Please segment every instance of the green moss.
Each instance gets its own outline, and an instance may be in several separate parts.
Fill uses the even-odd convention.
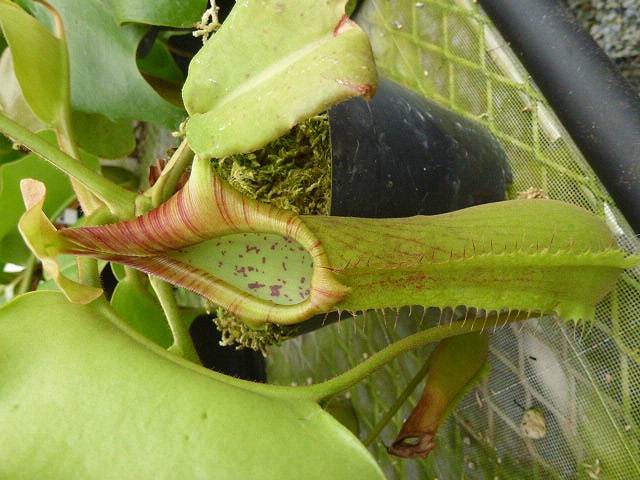
[[[227,346],[235,345],[237,349],[248,348],[262,352],[266,357],[266,347],[270,345],[278,345],[288,338],[284,328],[275,324],[266,324],[263,329],[256,330],[248,326],[224,309],[219,307],[216,311],[216,318],[213,320],[216,327],[221,333],[221,338],[220,345]]]
[[[301,214],[328,214],[330,209],[331,185],[331,148],[328,116],[324,114],[311,118],[295,127],[287,134],[271,143],[264,148],[255,152],[227,157],[219,161],[216,166],[218,173],[236,188],[249,197]]]

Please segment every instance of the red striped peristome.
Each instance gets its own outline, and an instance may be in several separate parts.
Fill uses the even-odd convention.
[[[283,324],[298,323],[316,314],[327,312],[348,294],[349,289],[340,283],[333,273],[324,249],[317,237],[296,214],[245,197],[214,173],[208,160],[196,159],[189,182],[168,201],[146,214],[129,221],[100,226],[62,229],[60,233],[72,246],[68,253],[85,255],[121,263],[162,278],[171,283],[191,290],[222,306],[246,322],[257,325],[267,322]],[[278,234],[298,242],[313,258],[313,271],[310,296],[296,305],[281,305],[258,298],[216,277],[214,272],[204,271],[175,258],[171,253],[213,238],[235,233],[250,233],[254,232]]]

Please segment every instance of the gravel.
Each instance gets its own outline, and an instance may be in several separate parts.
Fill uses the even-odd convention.
[[[620,69],[624,75],[640,94],[640,0],[563,0],[582,24],[591,34],[595,40]]]

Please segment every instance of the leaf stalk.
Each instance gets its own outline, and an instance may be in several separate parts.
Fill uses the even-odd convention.
[[[173,292],[173,287],[159,278],[154,276],[150,276],[150,282],[159,300],[168,322],[174,339],[174,343],[169,350],[197,364],[202,364],[196,351],[187,326],[184,322]]]
[[[61,151],[53,145],[1,113],[0,114],[0,132],[20,144],[24,146],[68,175],[72,177],[88,189],[107,205],[110,211],[119,218],[125,219],[134,217],[134,207],[136,195],[132,192],[120,187],[81,164],[77,160]]]
[[[177,189],[180,179],[185,171],[191,165],[194,155],[185,138],[179,146],[162,172],[160,177],[147,193],[152,198],[152,207],[157,207],[171,197]]]
[[[519,311],[521,312],[506,312],[494,313],[472,322],[462,321],[427,329],[398,341],[381,350],[351,369],[327,381],[309,386],[295,387],[296,395],[306,398],[310,398],[317,402],[349,389],[400,355],[409,351],[443,339],[467,333],[486,331],[511,323],[545,315],[538,312]]]

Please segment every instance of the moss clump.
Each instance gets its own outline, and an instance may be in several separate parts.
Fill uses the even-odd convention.
[[[266,357],[266,347],[270,345],[277,345],[289,338],[283,328],[274,324],[266,324],[264,328],[259,330],[253,329],[242,322],[223,308],[217,308],[216,313],[216,318],[213,320],[217,328],[221,333],[221,337],[220,345],[227,346],[235,345],[236,349],[247,348],[262,352]]]
[[[331,148],[328,116],[324,114],[311,118],[295,127],[287,134],[269,144],[263,149],[250,153],[226,157],[215,164],[218,173],[237,189],[249,197],[301,214],[328,214],[330,209],[331,185]]]

